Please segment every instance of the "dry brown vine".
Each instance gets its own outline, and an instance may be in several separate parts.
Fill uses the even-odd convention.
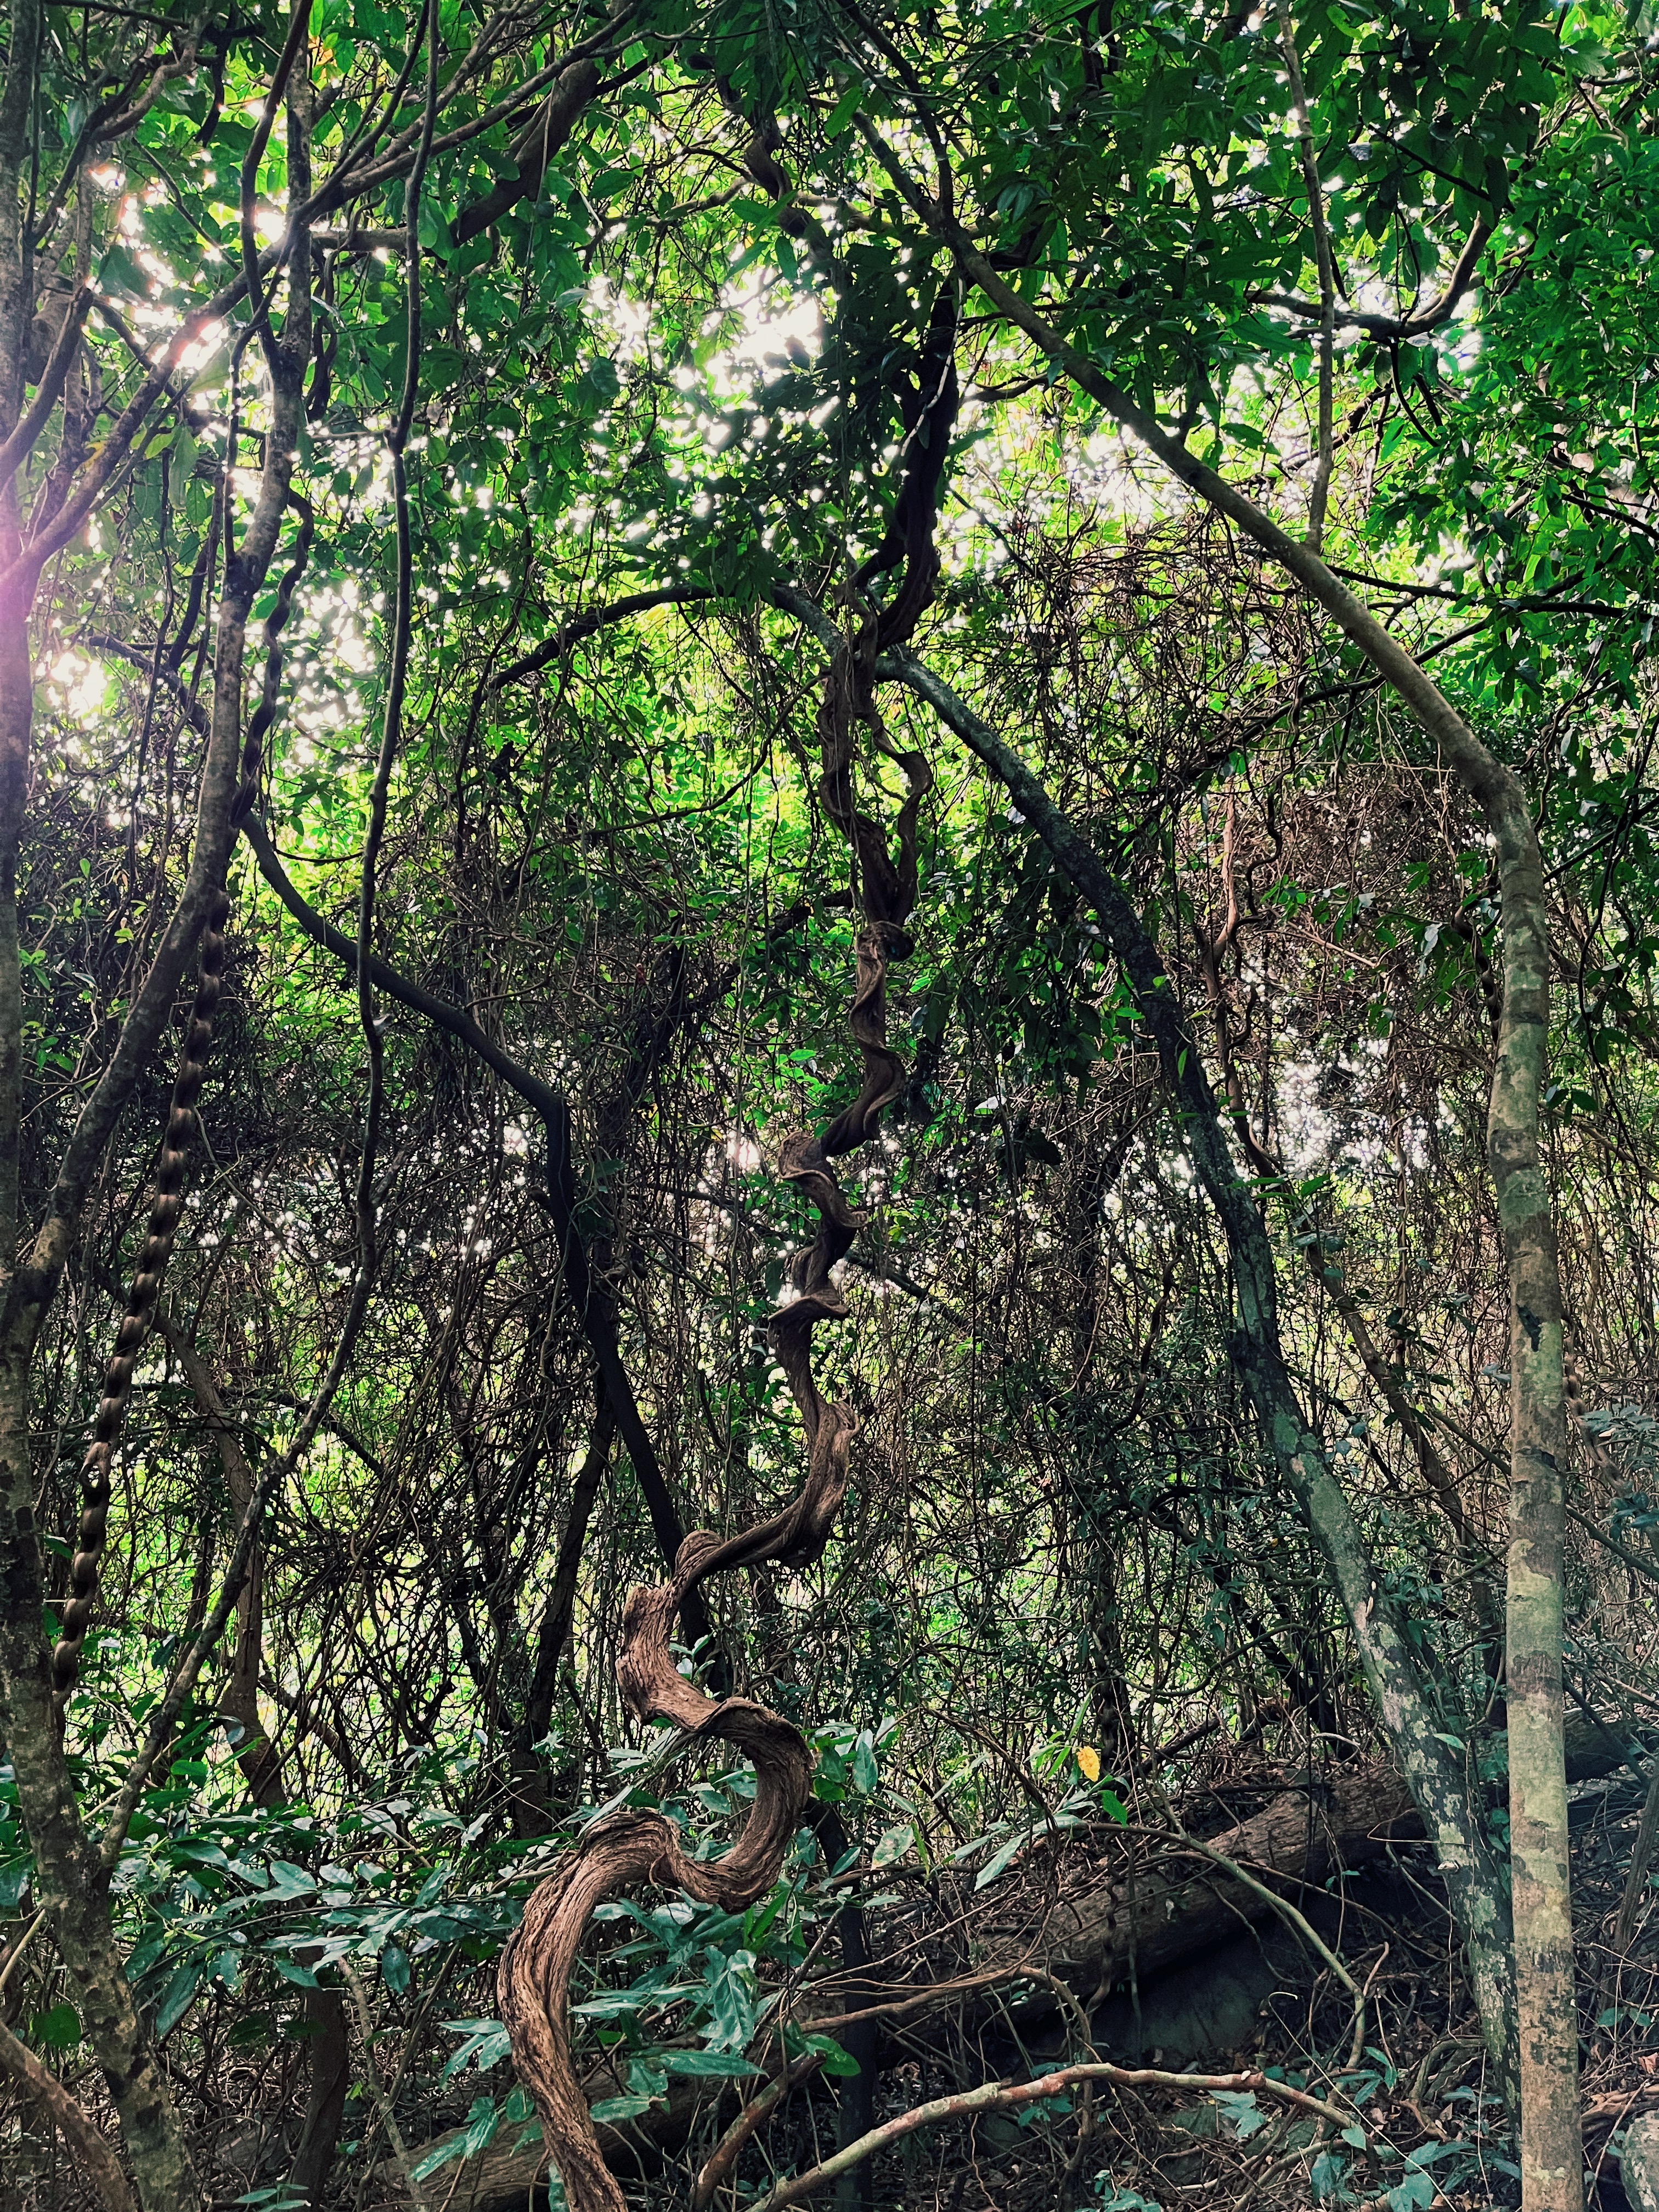
[[[520,2077],[534,2095],[571,2212],[625,2212],[625,2200],[605,2162],[575,2067],[568,2016],[568,1982],[590,1916],[605,1899],[647,1882],[679,1890],[702,1903],[740,1911],[771,1887],[808,1807],[813,1764],[803,1737],[787,1721],[748,1698],[711,1698],[678,1672],[670,1650],[672,1624],[687,1596],[714,1573],[768,1561],[799,1569],[822,1555],[847,1486],[856,1415],[847,1403],[825,1400],[811,1370],[812,1331],[848,1311],[831,1271],[850,1249],[866,1215],[848,1203],[830,1163],[870,1140],[905,1080],[905,1065],[886,1040],[887,965],[914,949],[906,926],[919,890],[916,841],[921,805],[933,781],[924,755],[896,750],[883,726],[872,692],[877,654],[908,637],[931,599],[939,568],[933,538],[939,487],[957,399],[954,294],[940,289],[921,351],[919,389],[906,398],[907,467],[884,544],[855,577],[848,595],[857,624],[834,653],[817,718],[823,810],[850,845],[864,919],[855,938],[855,986],[849,1023],[864,1065],[860,1094],[821,1133],[789,1135],[780,1146],[776,1173],[810,1198],[820,1218],[814,1240],[789,1262],[794,1297],[773,1320],[770,1340],[801,1415],[808,1447],[807,1477],[793,1504],[765,1523],[724,1540],[704,1530],[684,1538],[670,1582],[630,1593],[616,1669],[624,1702],[641,1722],[668,1721],[699,1741],[723,1740],[755,1766],[754,1808],[731,1851],[716,1862],[693,1861],[665,1815],[640,1810],[595,1824],[562,1866],[535,1891],[499,1965],[497,1996]],[[908,791],[895,826],[896,859],[876,821],[859,810],[854,790],[855,743],[860,727],[906,771]],[[885,607],[872,605],[864,591],[877,575],[902,568],[900,586]]]
[[[806,1481],[790,1507],[758,1527],[723,1541],[704,1530],[685,1537],[670,1583],[633,1590],[625,1610],[617,1676],[626,1704],[641,1722],[667,1721],[701,1740],[721,1739],[755,1765],[755,1808],[731,1852],[712,1863],[687,1857],[672,1822],[657,1813],[629,1813],[592,1828],[570,1859],[534,1893],[501,1963],[498,1995],[520,2075],[535,2095],[573,2212],[619,2212],[624,2200],[605,2164],[573,2062],[565,1989],[582,1935],[594,1908],[612,1894],[647,1882],[669,1887],[728,1911],[742,1910],[772,1886],[805,1814],[810,1794],[812,1760],[798,1730],[750,1698],[713,1699],[678,1672],[669,1645],[673,1622],[687,1594],[714,1573],[767,1560],[799,1568],[822,1554],[848,1483],[849,1444],[858,1425],[851,1407],[823,1398],[811,1371],[811,1334],[819,1322],[845,1317],[846,1307],[830,1271],[850,1248],[865,1215],[848,1203],[829,1163],[874,1135],[882,1109],[901,1090],[904,1065],[885,1042],[886,963],[910,950],[902,924],[915,899],[916,810],[931,779],[921,757],[915,757],[896,867],[882,849],[883,872],[865,866],[866,921],[857,939],[857,981],[851,1023],[866,1069],[860,1096],[821,1136],[792,1135],[781,1146],[777,1172],[811,1198],[820,1217],[813,1243],[794,1255],[789,1269],[796,1295],[773,1322],[772,1342],[801,1413],[809,1449]],[[852,721],[825,699],[825,786],[850,768]]]

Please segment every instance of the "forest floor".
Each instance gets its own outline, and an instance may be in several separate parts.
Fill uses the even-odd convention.
[[[1083,2057],[1168,2073],[1267,2075],[1345,2102],[1369,2142],[1358,2150],[1334,2126],[1264,2091],[1108,2083],[1019,2112],[986,2112],[902,2135],[860,2168],[856,2185],[827,2185],[811,2201],[836,2212],[1172,2212],[1183,2206],[1383,2212],[1486,2212],[1516,2201],[1502,2107],[1491,2091],[1426,1845],[1403,1844],[1330,1890],[1304,1889],[1298,1904],[1364,1990],[1363,2050],[1352,2065],[1352,1996],[1288,1923],[1243,1928],[1130,1991],[1120,1986],[1088,2004],[1088,2049],[1080,2049],[1082,2014],[1024,1989],[1016,2005],[995,1990],[885,2031],[868,2124],[881,2129],[921,2105],[992,2081],[1024,2080]],[[1576,1791],[1575,1893],[1583,1973],[1584,2147],[1593,2212],[1626,2212],[1618,2155],[1626,2124],[1659,2105],[1659,1932],[1651,1921],[1622,1956],[1612,1942],[1644,1788],[1626,1771]],[[304,2049],[291,2039],[179,2081],[217,2206],[283,2212],[281,2185],[305,2098]],[[351,2095],[325,2202],[329,2212],[388,2212],[417,2200],[426,2212],[496,2212],[547,2203],[538,2151],[507,2126],[483,2154],[444,2165],[412,2191],[387,2147],[363,2054],[354,2038]],[[947,1979],[963,1965],[963,1933],[1032,1926],[1055,1893],[1041,1856],[995,1889],[866,1920],[873,1955],[902,1949],[910,1971]],[[759,2206],[776,2177],[816,2166],[836,2149],[836,2085],[821,2080],[788,2096],[739,2158],[711,2212]],[[732,2095],[706,2097],[690,2126],[607,2140],[632,2202],[656,2212],[691,2204],[694,2178],[737,2108]],[[94,2202],[63,2154],[0,2098],[0,2212],[81,2212]],[[479,2076],[446,2081],[437,2042],[406,2055],[396,2104],[410,2166],[467,2118]],[[493,2009],[490,1967],[453,1981],[440,2010],[482,2015]],[[94,2114],[105,2100],[94,2073],[70,2066],[66,2079]],[[1067,1856],[1080,1876],[1094,1863],[1086,1838]],[[403,2045],[394,2034],[375,2053],[380,2069]]]

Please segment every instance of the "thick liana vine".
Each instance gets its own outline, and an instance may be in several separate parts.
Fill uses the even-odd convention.
[[[571,2212],[625,2212],[624,2199],[604,2159],[574,2062],[567,1986],[589,1917],[606,1898],[647,1883],[679,1889],[700,1902],[740,1911],[773,1886],[808,1807],[813,1762],[800,1733],[781,1717],[745,1697],[711,1698],[678,1672],[670,1647],[673,1622],[689,1595],[714,1573],[767,1561],[800,1569],[822,1555],[847,1486],[856,1414],[847,1402],[825,1399],[811,1372],[812,1332],[848,1311],[832,1273],[867,1216],[848,1201],[830,1163],[869,1141],[905,1082],[905,1065],[886,1040],[887,967],[913,950],[906,926],[918,896],[917,835],[921,805],[933,781],[924,755],[892,745],[872,693],[878,653],[908,640],[932,598],[939,568],[933,538],[943,465],[957,404],[955,294],[948,285],[939,295],[919,357],[918,387],[904,404],[907,433],[901,490],[883,544],[848,585],[849,627],[833,654],[818,714],[823,811],[850,846],[860,921],[850,1027],[863,1062],[860,1094],[823,1132],[785,1138],[775,1171],[809,1198],[819,1214],[816,1236],[789,1263],[793,1296],[772,1322],[771,1342],[801,1415],[809,1454],[805,1480],[792,1504],[766,1522],[723,1540],[706,1530],[685,1537],[669,1582],[629,1594],[616,1669],[624,1702],[641,1722],[665,1721],[700,1741],[725,1741],[755,1766],[754,1808],[731,1850],[712,1863],[687,1856],[675,1824],[657,1812],[630,1812],[597,1824],[532,1896],[500,1964],[497,1996],[520,2076],[534,2095]],[[859,731],[905,769],[908,790],[892,832],[896,850],[854,797],[854,769]],[[866,594],[878,575],[902,569],[891,600],[879,607]]]
[[[94,1605],[107,1526],[114,1448],[125,1421],[137,1358],[145,1341],[177,1234],[196,1120],[222,984],[230,901],[222,879],[212,896],[200,942],[198,987],[174,1084],[154,1181],[147,1235],[131,1280],[126,1307],[106,1370],[94,1426],[80,1472],[82,1507],[52,1664],[54,1693],[61,1703],[72,1691]],[[239,784],[231,808],[232,823],[240,822],[257,796],[264,737],[274,718],[283,666],[280,637],[307,562],[315,526],[309,501],[289,495],[301,523],[292,560],[282,577],[264,629],[266,662],[261,696],[244,735]]]
[[[201,939],[199,980],[156,1170],[147,1236],[131,1279],[126,1308],[106,1371],[94,1425],[79,1475],[82,1501],[68,1590],[52,1659],[54,1689],[61,1699],[72,1687],[94,1601],[109,1510],[113,1449],[125,1415],[136,1361],[145,1340],[182,1211],[185,1177],[216,1013],[222,987],[228,898],[222,888],[215,898]]]

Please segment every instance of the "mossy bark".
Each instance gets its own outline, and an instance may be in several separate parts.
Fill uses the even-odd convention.
[[[1482,742],[1418,661],[1319,556],[1187,448],[1009,286],[971,242],[906,179],[901,188],[951,242],[962,273],[1203,501],[1229,517],[1319,603],[1401,700],[1480,810],[1492,836],[1500,889],[1503,1000],[1486,1138],[1510,1288],[1512,1401],[1507,1644],[1517,2068],[1510,2077],[1521,2135],[1523,2212],[1583,2212],[1583,2169],[1561,1698],[1561,1626],[1565,1525],[1561,1474],[1565,1433],[1560,1284],[1554,1224],[1539,1148],[1540,1113],[1547,1058],[1549,945],[1541,854],[1524,787]]]
[[[1126,890],[1012,748],[937,678],[908,656],[895,656],[890,672],[927,699],[1000,780],[1062,870],[1091,905],[1155,1041],[1194,1168],[1220,1221],[1232,1263],[1237,1326],[1231,1349],[1262,1436],[1284,1474],[1328,1567],[1350,1621],[1371,1695],[1439,1861],[1466,1949],[1468,1972],[1492,2063],[1508,2083],[1518,2080],[1509,1902],[1503,1869],[1489,1844],[1453,1730],[1394,1602],[1385,1593],[1345,1492],[1295,1393],[1279,1338],[1273,1249],[1253,1195],[1232,1158],[1219,1108],[1183,1008],[1165,975],[1157,946]]]

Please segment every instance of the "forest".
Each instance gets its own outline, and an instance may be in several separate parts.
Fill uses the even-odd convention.
[[[1641,0],[8,0],[0,58],[0,2212],[1177,2212],[1659,2211],[1659,17]]]

